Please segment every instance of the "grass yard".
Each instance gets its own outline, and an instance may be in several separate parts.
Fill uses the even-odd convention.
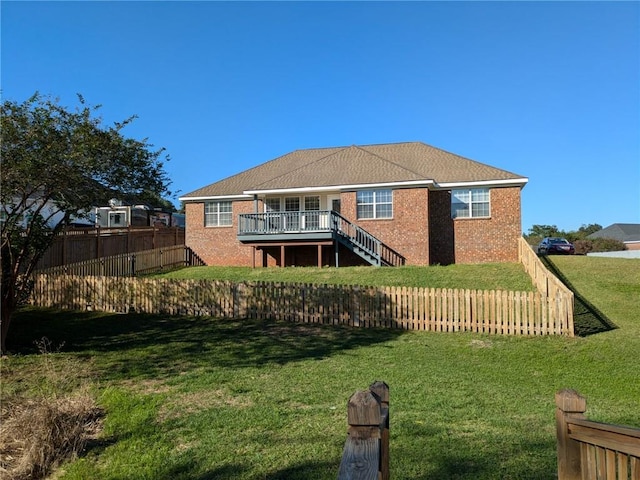
[[[58,369],[89,383],[106,413],[103,433],[82,458],[62,466],[55,479],[335,479],[346,434],[346,405],[349,395],[379,379],[390,384],[391,438],[391,474],[393,479],[556,479],[554,393],[564,387],[574,388],[587,397],[588,414],[591,419],[640,427],[640,261],[577,257],[554,257],[550,260],[587,301],[617,329],[580,338],[549,337],[529,338],[362,329],[262,321],[222,321],[212,318],[101,314],[96,312],[60,312],[26,309],[16,319],[8,347],[21,353],[2,359],[3,399],[36,394],[48,383],[41,375],[41,363],[53,362]],[[45,336],[61,348],[59,353],[39,355],[32,341]],[[483,282],[496,274],[485,272],[480,268],[467,276]],[[312,275],[328,274],[325,284],[339,275],[322,268]],[[415,280],[433,274],[430,269],[415,269]],[[370,269],[372,274],[394,269]]]
[[[391,268],[353,267],[326,267],[322,268],[314,267],[259,268],[241,267],[194,267],[181,269],[158,275],[160,277],[194,279],[213,279],[239,282],[248,281],[267,281],[324,284],[342,284],[376,286],[395,286],[498,290],[530,291],[535,289],[529,277],[519,263],[496,263],[479,265],[459,265],[420,267],[408,266]]]

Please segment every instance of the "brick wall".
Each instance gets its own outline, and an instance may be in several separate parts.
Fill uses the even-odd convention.
[[[490,190],[491,217],[487,219],[476,219],[458,218],[453,221],[455,244],[455,263],[518,262],[518,239],[521,235],[521,189],[517,186],[507,188],[495,188]]]
[[[233,225],[228,227],[204,227],[204,203],[185,203],[186,223],[186,245],[193,249],[208,265],[239,266],[251,266],[253,248],[242,245],[237,239],[238,223],[238,215],[242,213],[252,213],[254,209],[253,201],[233,201]],[[257,255],[257,262],[261,258]]]
[[[407,265],[429,265],[429,233],[428,210],[428,197],[430,192],[424,188],[417,189],[399,189],[393,191],[393,219],[387,219],[356,220],[356,192],[343,193],[341,197],[341,206],[343,215],[378,238],[392,248],[405,257]]]
[[[341,195],[341,214],[363,228],[405,257],[408,265],[448,264],[453,263],[518,262],[517,240],[521,235],[520,187],[491,189],[491,217],[487,219],[450,219],[450,191],[430,191],[425,188],[393,190],[393,220],[356,220],[356,192],[346,192]],[[187,203],[185,207],[187,220],[186,243],[209,265],[252,266],[253,249],[237,241],[238,214],[254,212],[254,201],[235,201],[233,205],[233,225],[229,227],[204,227],[204,203]],[[317,261],[317,250],[303,248],[296,252],[287,251],[287,255],[294,255],[294,263],[315,265]],[[333,248],[325,247],[323,251],[323,264],[332,265]],[[269,251],[268,265],[275,265],[279,260],[279,251]],[[351,263],[356,260],[341,252],[341,263]],[[256,252],[256,265],[262,265],[261,252]]]

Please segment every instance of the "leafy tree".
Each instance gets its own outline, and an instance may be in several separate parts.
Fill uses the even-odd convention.
[[[86,217],[93,206],[103,204],[111,197],[141,194],[160,196],[167,193],[170,182],[164,169],[163,149],[155,150],[145,139],[141,141],[123,137],[122,129],[134,120],[135,116],[106,127],[96,113],[100,106],[88,106],[82,96],[78,95],[79,105],[72,111],[60,105],[58,100],[36,93],[23,103],[7,100],[2,103],[0,120],[2,133],[0,178],[1,262],[1,332],[0,345],[2,353],[6,353],[6,339],[12,316],[21,298],[28,296],[29,278],[41,256],[51,244],[55,235],[75,218]]]
[[[578,233],[583,237],[580,238],[584,238],[591,234],[596,232],[602,230],[602,226],[598,224],[590,224],[586,225],[584,224],[578,229]]]
[[[542,238],[547,237],[559,236],[560,232],[556,225],[542,225],[534,224],[529,230],[528,235],[532,237],[538,237]]]

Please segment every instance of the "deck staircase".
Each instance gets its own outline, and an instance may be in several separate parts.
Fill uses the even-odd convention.
[[[371,264],[377,266],[400,266],[405,264],[405,258],[397,252],[370,233],[358,226],[354,224],[344,217],[336,212],[332,211],[331,216],[332,231],[334,232],[334,238],[341,244]]]
[[[373,235],[341,215],[335,211],[313,211],[275,212],[244,214],[239,215],[238,239],[242,242],[281,242],[285,243],[292,242],[322,240],[332,240],[342,245],[372,265],[381,266],[399,266],[405,264],[405,258]]]

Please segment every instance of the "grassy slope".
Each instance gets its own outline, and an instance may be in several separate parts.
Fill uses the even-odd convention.
[[[159,276],[171,278],[186,278],[205,279],[209,278],[234,281],[280,281],[323,284],[349,284],[383,286],[389,285],[440,288],[447,288],[528,291],[533,289],[531,281],[520,264],[496,263],[496,264],[419,267],[410,266],[391,268],[357,267],[327,268],[294,267],[280,268],[216,267],[194,267],[170,272]]]
[[[104,444],[65,468],[67,479],[209,478],[232,479],[335,479],[346,430],[346,402],[350,394],[377,379],[388,381],[391,391],[391,476],[398,479],[555,479],[554,392],[568,386],[587,396],[589,416],[598,420],[639,426],[640,306],[638,301],[640,262],[629,260],[614,261],[579,257],[552,258],[579,291],[620,328],[584,338],[524,338],[355,329],[267,322],[221,321],[205,318],[172,319],[146,316],[26,311],[16,323],[16,341],[27,344],[28,339],[46,334],[56,342],[66,340],[65,354],[92,364],[103,405],[108,409]],[[3,364],[4,371],[20,372],[21,363],[33,363],[33,355],[11,358]]]

